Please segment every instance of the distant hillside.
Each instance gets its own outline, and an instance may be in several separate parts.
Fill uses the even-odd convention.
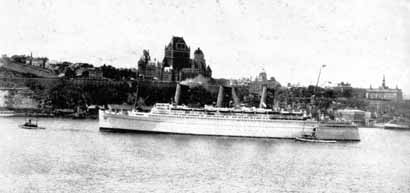
[[[19,75],[25,77],[36,77],[53,78],[58,76],[53,72],[53,71],[39,67],[31,65],[17,63],[11,62],[5,59],[1,58],[0,59],[0,75],[1,77],[13,75]]]

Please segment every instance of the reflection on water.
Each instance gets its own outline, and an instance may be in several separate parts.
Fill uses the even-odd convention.
[[[183,135],[169,135],[102,133],[98,131],[97,122],[91,120],[41,119],[39,124],[48,128],[44,130],[29,130],[19,129],[17,125],[25,121],[20,118],[0,118],[0,192],[410,192],[410,131],[397,131],[367,128],[360,129],[362,141],[357,143],[315,144],[296,142],[288,140],[191,136]]]

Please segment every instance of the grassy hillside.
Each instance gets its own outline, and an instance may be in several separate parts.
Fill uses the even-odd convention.
[[[8,75],[17,74],[23,75],[26,77],[36,77],[53,78],[58,76],[53,72],[53,71],[39,67],[31,65],[16,63],[7,60],[2,58],[0,58],[0,76],[4,77],[4,71],[9,71]]]

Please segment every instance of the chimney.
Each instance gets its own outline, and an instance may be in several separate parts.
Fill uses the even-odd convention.
[[[224,87],[221,85],[220,84],[218,95],[216,107],[221,107],[223,106],[224,92]]]
[[[178,83],[176,87],[176,89],[174,99],[176,105],[179,105],[180,104],[181,90],[181,85]]]
[[[262,88],[261,98],[259,108],[266,108],[266,103],[267,91],[267,87],[265,84]]]
[[[240,106],[240,102],[238,97],[236,93],[236,89],[235,87],[231,87],[231,91],[232,97],[234,103],[234,107],[238,107]]]

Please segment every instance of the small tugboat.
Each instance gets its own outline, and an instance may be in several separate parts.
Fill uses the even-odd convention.
[[[27,120],[23,125],[19,125],[20,128],[25,129],[45,129],[45,127],[40,127],[39,128],[38,123],[37,119],[35,123],[31,121],[33,120],[29,119],[28,118],[28,122]]]
[[[303,131],[301,137],[294,138],[298,141],[310,142],[327,143],[334,143],[338,141],[360,141],[360,137],[358,127],[350,122],[342,121],[325,121],[323,122],[319,122],[319,124],[313,128],[311,132],[307,132]]]
[[[313,137],[309,135],[303,135],[300,137],[296,137],[295,140],[297,141],[306,142],[321,143],[336,143],[336,141],[334,140],[324,140],[318,139],[315,137]]]
[[[316,128],[313,128],[313,129],[312,133],[308,134],[304,133],[300,136],[302,137],[296,137],[295,140],[298,141],[305,142],[322,143],[336,143],[336,140],[328,140],[318,139],[316,136]]]

